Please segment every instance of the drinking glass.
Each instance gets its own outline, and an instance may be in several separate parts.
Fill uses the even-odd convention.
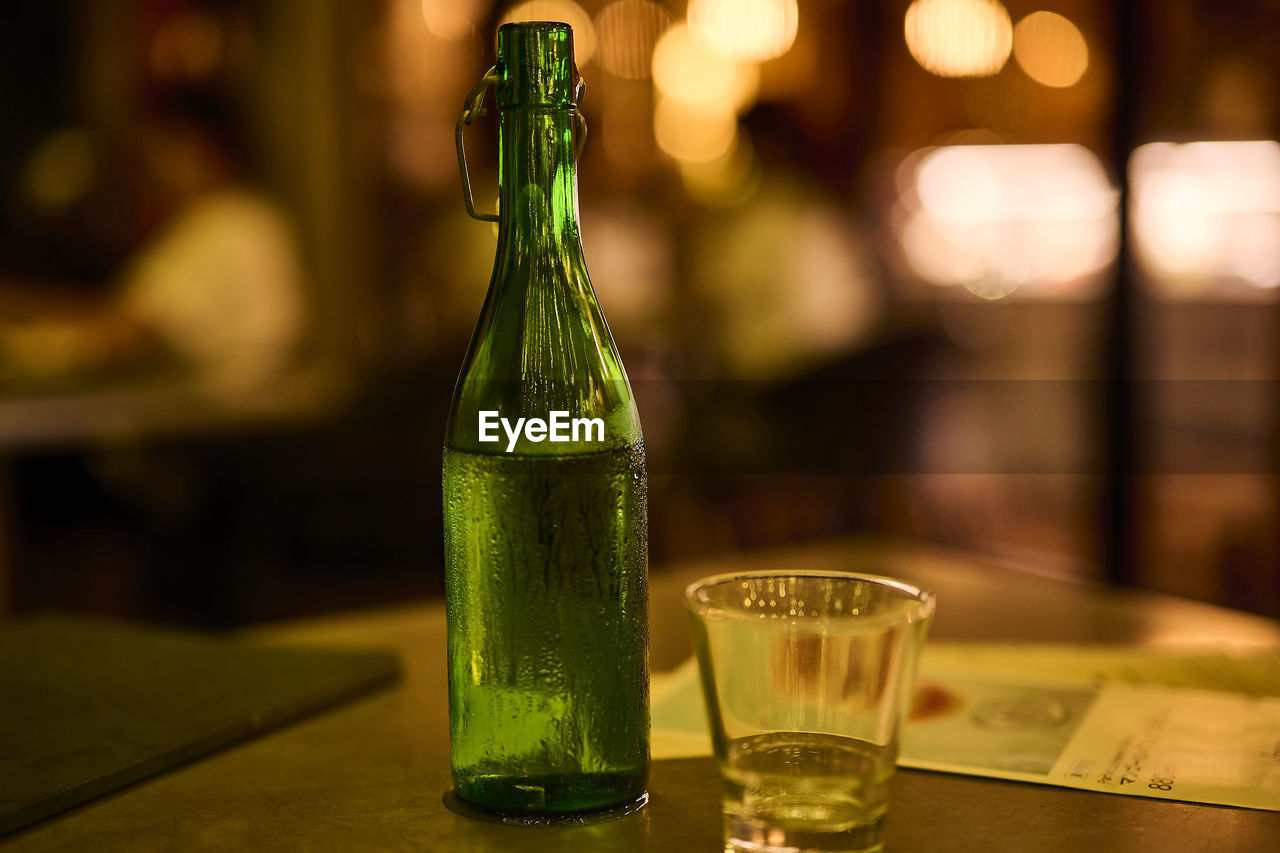
[[[832,571],[757,571],[718,575],[693,583],[685,592],[717,763],[722,781],[726,853],[773,851],[872,851],[881,849],[881,828],[903,720],[910,703],[918,658],[936,605],[933,593],[892,578]]]

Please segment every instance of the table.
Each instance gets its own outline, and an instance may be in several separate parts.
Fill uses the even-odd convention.
[[[405,680],[392,689],[120,791],[0,841],[3,852],[83,850],[418,850],[481,853],[492,851],[672,852],[721,850],[718,784],[710,758],[655,761],[650,782],[651,804],[637,815],[594,826],[519,828],[465,818],[446,810],[441,796],[449,788],[444,603],[426,602],[375,612],[295,623],[252,632],[259,639],[280,643],[395,647],[403,656]],[[679,593],[689,581],[707,574],[745,568],[844,567],[899,575],[934,588],[940,599],[933,638],[951,640],[1133,643],[1146,646],[1211,645],[1280,649],[1280,621],[1137,591],[1119,591],[1047,578],[919,545],[872,540],[844,540],[712,559],[655,569],[651,583],[653,668],[671,669],[690,653]],[[1274,813],[1140,799],[1003,781],[903,770],[893,780],[885,840],[888,851],[1106,851],[1210,851],[1222,853],[1280,850],[1280,817]]]

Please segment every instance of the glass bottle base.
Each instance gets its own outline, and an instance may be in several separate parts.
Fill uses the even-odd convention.
[[[451,789],[443,795],[443,802],[449,810],[464,817],[515,826],[543,826],[590,825],[607,822],[639,812],[647,805],[649,798],[647,791],[630,801],[623,804],[572,812],[529,812],[486,809],[469,802],[460,796],[455,789]]]

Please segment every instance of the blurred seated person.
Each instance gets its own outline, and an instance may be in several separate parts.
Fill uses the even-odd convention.
[[[215,121],[199,110],[179,103],[141,119],[126,145],[125,176],[131,198],[121,199],[117,209],[132,212],[136,245],[110,283],[95,296],[61,293],[54,282],[6,279],[0,272],[0,385],[23,390],[55,389],[96,383],[105,378],[159,373],[176,368],[215,391],[238,394],[266,386],[291,366],[305,328],[300,262],[290,224],[278,206],[262,192],[242,182],[239,159]]]

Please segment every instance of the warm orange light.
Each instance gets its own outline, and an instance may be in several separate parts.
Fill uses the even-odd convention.
[[[149,59],[153,72],[159,77],[169,79],[200,79],[214,73],[223,59],[226,38],[222,28],[210,13],[191,11],[174,15],[161,24],[152,42]]]
[[[586,65],[595,53],[596,45],[595,32],[591,17],[580,5],[572,0],[527,0],[512,8],[502,17],[500,24],[528,21],[556,21],[568,24],[573,30],[574,53],[575,61],[579,66]]]
[[[960,286],[985,299],[1000,299],[1021,288],[1031,293],[1084,294],[1079,285],[1094,280],[1117,252],[1115,193],[1097,156],[1080,145],[980,145],[940,147],[917,154],[905,174],[895,216],[898,237],[908,264],[920,278],[941,286]]]
[[[485,11],[480,0],[421,0],[422,14],[430,34],[447,41],[460,41],[469,38]]]
[[[642,79],[650,76],[654,48],[658,40],[670,25],[670,18],[665,8],[650,0],[615,0],[598,13],[594,22],[598,46],[598,63],[609,72],[625,79]]]
[[[591,227],[583,231],[583,241],[587,256],[591,258],[591,277],[593,285],[602,303],[608,306],[610,325],[615,333],[645,335],[661,317],[670,299],[670,289],[674,282],[674,270],[672,237],[664,221],[633,200],[624,197],[613,202],[595,206],[589,211]]]
[[[1045,86],[1063,88],[1072,86],[1084,75],[1089,63],[1088,49],[1083,35],[1069,19],[1053,12],[1037,11],[1020,20],[1013,30],[1013,53],[1018,64],[1029,77]]]
[[[1009,58],[1013,39],[1011,22],[1007,11],[998,0],[914,0],[906,12],[904,30],[907,45],[912,55],[921,66],[932,73],[946,77],[990,76],[998,72]]]
[[[798,28],[798,10],[796,0],[691,0],[688,6],[687,19],[690,32],[695,39],[715,51],[735,60],[756,62],[774,58],[785,54],[794,43]]]
[[[737,132],[736,116],[729,110],[692,106],[670,98],[659,97],[654,114],[654,133],[659,148],[670,157],[682,162],[708,162],[724,156],[733,149]]]
[[[704,48],[691,38],[688,28],[682,23],[669,28],[654,48],[652,70],[655,87],[667,98],[692,106],[712,108],[720,110],[740,110],[752,102],[759,88],[759,70],[754,66],[727,59]]]
[[[1241,141],[1233,142],[1154,143],[1138,147],[1131,156],[1129,170],[1133,191],[1132,218],[1137,258],[1162,293],[1168,296],[1192,296],[1239,281],[1258,288],[1280,287],[1280,143],[1274,141]]]
[[[760,183],[760,168],[748,136],[739,129],[733,147],[717,158],[701,162],[681,162],[680,169],[682,181],[689,195],[697,200],[710,205],[725,206],[741,203],[750,197]]]

